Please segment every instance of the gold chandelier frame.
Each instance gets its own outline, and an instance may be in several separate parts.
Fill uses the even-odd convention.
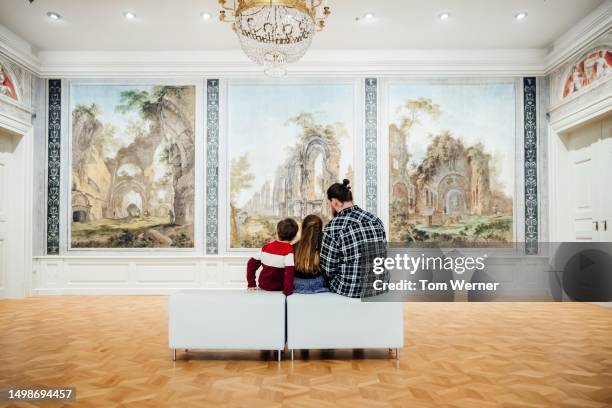
[[[321,32],[325,27],[325,22],[331,11],[329,6],[323,6],[323,0],[232,0],[233,7],[227,7],[227,0],[218,0],[221,7],[219,16],[219,20],[223,22],[231,22],[234,30],[236,30],[235,23],[237,17],[241,16],[244,11],[255,7],[276,6],[282,6],[295,9],[300,11],[306,15],[310,16],[315,23],[316,30]],[[319,18],[319,12],[322,6],[322,10]]]

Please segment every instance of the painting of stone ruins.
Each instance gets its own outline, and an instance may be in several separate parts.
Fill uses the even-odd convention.
[[[76,248],[156,248],[164,247],[189,248],[194,247],[194,166],[195,86],[146,86],[90,85],[73,85],[71,92],[72,108],[72,136],[71,247]]]
[[[389,127],[390,223],[390,240],[397,243],[417,244],[423,242],[454,246],[476,246],[513,242],[514,145],[515,135],[515,107],[514,86],[510,84],[463,85],[457,84],[390,84],[389,92],[391,121]]]
[[[353,85],[336,84],[314,85],[268,85],[242,84],[228,86],[228,123],[230,176],[228,212],[229,216],[229,243],[231,248],[256,248],[275,238],[276,223],[282,218],[292,217],[299,222],[308,214],[315,213],[327,220],[331,217],[325,201],[326,187],[346,177],[353,180],[352,162],[353,158],[352,128],[354,119]]]

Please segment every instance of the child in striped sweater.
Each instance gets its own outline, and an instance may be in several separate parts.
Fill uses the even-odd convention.
[[[251,258],[247,264],[247,281],[249,290],[254,290],[259,286],[260,289],[271,291],[278,291],[282,290],[287,297],[293,292],[294,280],[294,260],[293,247],[290,242],[297,236],[298,228],[298,223],[289,217],[280,221],[277,225],[277,234],[278,240],[273,241],[263,246],[257,256]],[[262,267],[258,280],[258,285],[256,283],[256,273],[260,266]]]

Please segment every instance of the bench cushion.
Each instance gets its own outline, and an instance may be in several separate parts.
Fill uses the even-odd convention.
[[[243,290],[189,290],[177,292],[170,296],[169,305],[169,348],[216,349],[247,349],[278,350],[284,348],[285,338],[285,296],[280,292],[271,292],[260,290],[250,292]]]
[[[322,293],[318,294],[293,294],[287,298],[287,344],[289,349],[374,348],[394,348],[403,347],[403,303],[389,302],[363,302],[359,299],[348,298],[334,293]]]

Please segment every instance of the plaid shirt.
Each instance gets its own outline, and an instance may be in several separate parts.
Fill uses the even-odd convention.
[[[353,206],[343,210],[324,227],[320,256],[320,267],[328,278],[330,291],[349,297],[357,298],[362,296],[364,283],[361,278],[364,272],[363,260],[365,256],[361,253],[368,244],[375,244],[375,246],[386,243],[386,235],[383,223],[379,218],[357,206]]]

